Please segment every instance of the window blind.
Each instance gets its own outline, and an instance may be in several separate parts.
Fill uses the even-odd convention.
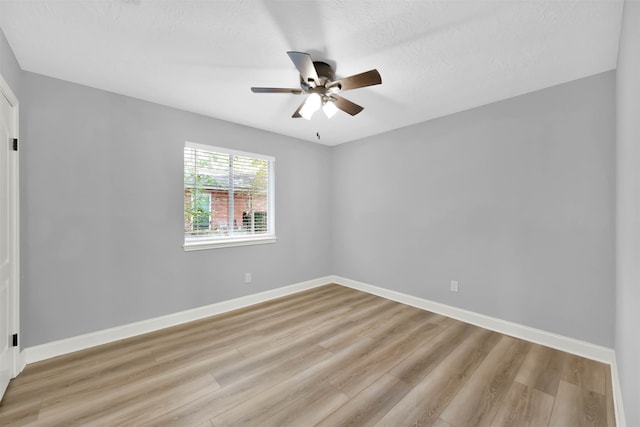
[[[231,240],[249,240],[275,236],[273,203],[274,159],[268,156],[186,142],[184,150],[184,221],[185,245],[207,242],[223,242]]]

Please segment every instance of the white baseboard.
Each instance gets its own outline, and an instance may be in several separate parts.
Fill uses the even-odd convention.
[[[24,350],[23,350],[18,354],[17,363],[16,376],[23,371],[27,364],[26,358],[26,354]]]
[[[487,329],[525,340],[533,342],[610,365],[612,382],[612,390],[617,427],[627,427],[624,414],[621,389],[614,350],[609,348],[530,327],[503,320],[417,297],[368,284],[337,276],[331,276],[331,282],[379,296],[391,300],[446,316]]]
[[[245,307],[327,284],[332,282],[331,277],[324,277],[274,289],[196,308],[120,326],[68,338],[26,348],[21,352],[23,363],[28,364],[127,338],[200,319]]]
[[[612,360],[611,367],[612,389],[613,399],[614,403],[615,415],[617,427],[625,427],[627,426],[623,408],[622,395],[617,366],[617,360],[614,352]]]
[[[201,307],[94,332],[26,348],[21,353],[22,366],[61,355],[177,325],[252,305],[327,284],[334,283],[376,295],[398,302],[453,318],[481,327],[605,363],[610,364],[614,361],[614,351],[608,348],[545,331],[484,315],[436,302],[337,276],[328,276],[319,278]]]
[[[447,305],[379,287],[337,276],[332,276],[332,282],[418,308],[433,312],[484,328],[577,355],[608,364],[612,363],[614,353],[613,349],[593,344],[545,331],[484,315]]]
[[[28,364],[96,346],[196,320],[263,302],[331,283],[335,283],[408,305],[443,315],[484,328],[574,354],[611,365],[612,387],[617,423],[619,427],[626,427],[622,405],[621,392],[614,350],[601,346],[462,309],[338,276],[324,277],[197,308],[65,339],[27,348],[20,353],[19,360],[20,371]]]

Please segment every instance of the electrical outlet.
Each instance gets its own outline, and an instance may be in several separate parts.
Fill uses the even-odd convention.
[[[457,293],[459,289],[458,288],[458,281],[452,280],[451,280],[450,284],[450,288],[451,292],[455,292]]]
[[[250,273],[245,273],[245,280],[244,278],[245,283],[251,283],[252,281],[252,274]]]

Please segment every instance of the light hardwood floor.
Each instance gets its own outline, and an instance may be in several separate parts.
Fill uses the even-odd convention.
[[[240,425],[281,426],[380,426],[431,425],[439,427],[464,426],[615,426],[609,366],[337,285],[328,285],[236,311],[30,365],[10,385],[0,407],[0,426],[119,425],[231,426]]]

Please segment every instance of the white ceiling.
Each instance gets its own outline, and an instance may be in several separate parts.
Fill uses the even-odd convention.
[[[616,66],[623,0],[382,1],[324,0],[307,1],[77,0],[0,0],[0,23],[22,69],[318,143],[316,132],[320,132],[322,144],[333,145],[369,136],[612,69]],[[354,118],[340,111],[330,121],[320,111],[309,121],[290,117],[303,99],[302,95],[250,93],[250,86],[299,87],[299,74],[285,53],[290,50],[309,52],[313,58],[335,64],[338,78],[377,68],[384,83],[340,94],[366,108]]]

